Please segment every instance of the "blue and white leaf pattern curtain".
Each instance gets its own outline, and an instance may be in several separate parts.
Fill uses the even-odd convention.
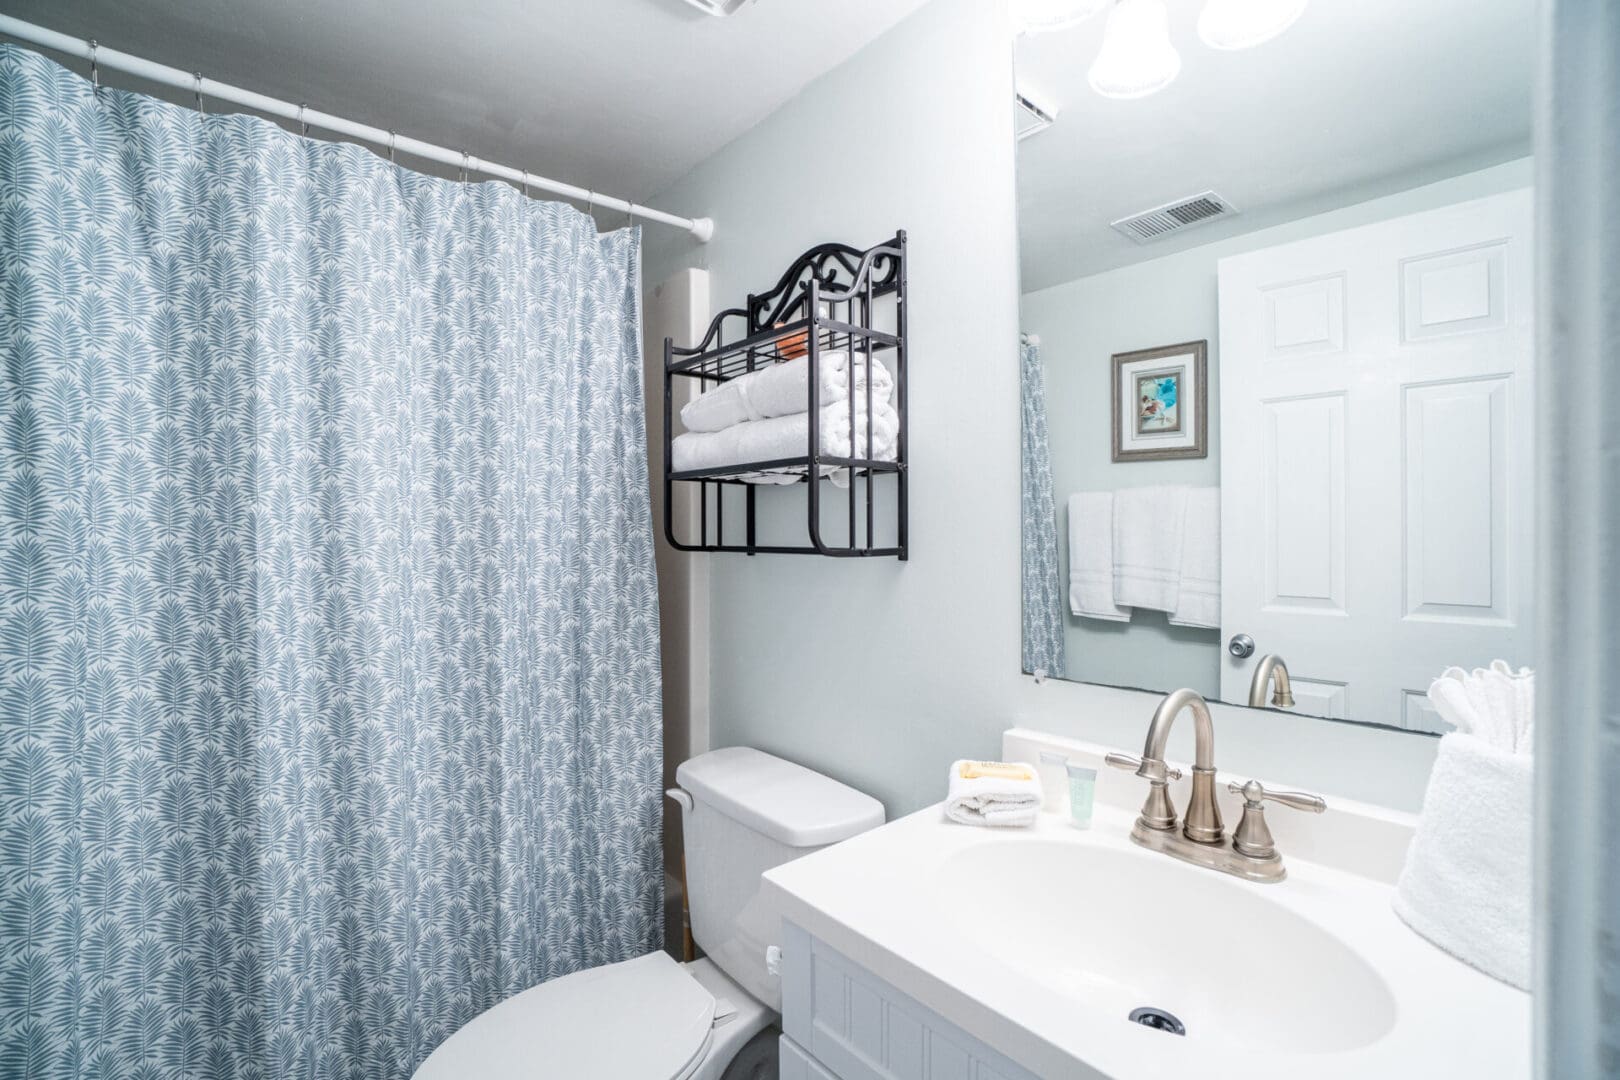
[[[1022,474],[1021,478],[1022,534],[1022,670],[1031,673],[1044,672],[1048,677],[1061,678],[1065,676],[1066,658],[1063,605],[1061,590],[1043,372],[1038,346],[1026,341],[1020,344],[1022,395]]]
[[[552,976],[655,949],[661,924],[659,657],[641,390],[638,233],[598,235],[586,216],[494,183],[460,184],[400,170],[359,147],[304,140],[257,119],[200,113],[92,85],[38,55],[0,46],[0,966],[0,1075],[10,1078],[404,1078],[454,1028],[497,1000]]]

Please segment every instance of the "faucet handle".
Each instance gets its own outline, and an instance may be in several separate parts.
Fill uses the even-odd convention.
[[[1326,808],[1326,802],[1322,797],[1308,793],[1289,791],[1277,791],[1267,790],[1258,780],[1250,780],[1241,784],[1235,781],[1229,782],[1228,789],[1231,793],[1242,795],[1247,806],[1258,808],[1263,800],[1276,802],[1295,809],[1315,813],[1323,813]]]
[[[1142,767],[1143,759],[1139,757],[1119,752],[1110,751],[1105,756],[1105,762],[1110,766],[1135,772]],[[1183,775],[1181,769],[1165,764],[1165,774],[1167,778],[1177,780],[1181,779]]]

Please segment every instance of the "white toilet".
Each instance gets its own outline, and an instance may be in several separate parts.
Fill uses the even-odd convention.
[[[414,1080],[532,1080],[567,1077],[594,1080],[749,1080],[776,1076],[776,1042],[766,1031],[781,1007],[779,977],[767,969],[767,949],[780,943],[780,914],[761,893],[763,871],[882,824],[883,808],[876,800],[816,772],[750,748],[734,747],[709,752],[679,765],[676,788],[667,794],[682,807],[687,885],[693,936],[708,957],[680,965],[662,951],[561,977],[513,996],[479,1015],[439,1046],[415,1073]]]

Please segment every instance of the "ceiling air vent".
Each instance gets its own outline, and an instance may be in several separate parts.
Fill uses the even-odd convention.
[[[1043,103],[1035,92],[1019,87],[1015,92],[1015,128],[1017,140],[1021,141],[1042,131],[1051,126],[1055,121],[1057,114],[1057,108]]]
[[[1234,215],[1237,211],[1226,201],[1211,190],[1111,222],[1112,227],[1139,243],[1150,242],[1214,218]]]

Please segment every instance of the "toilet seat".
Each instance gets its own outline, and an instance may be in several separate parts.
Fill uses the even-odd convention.
[[[590,1077],[594,1080],[688,1080],[702,1063],[714,1034],[715,996],[665,952],[659,951],[634,959],[570,974],[519,993],[479,1015],[442,1043],[414,1074],[413,1080],[537,1080],[556,1077]]]

